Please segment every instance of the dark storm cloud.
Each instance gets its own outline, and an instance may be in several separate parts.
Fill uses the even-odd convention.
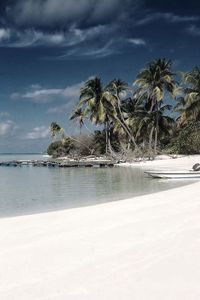
[[[106,25],[120,23],[121,28],[126,28],[126,23],[131,21],[132,25],[158,20],[158,19],[170,22],[184,22],[195,21],[199,19],[199,14],[200,6],[197,0],[191,0],[189,3],[183,0],[179,1],[170,0],[166,1],[150,0],[103,0],[99,1],[95,0],[13,0],[1,0],[0,5],[1,23],[11,27],[23,29],[30,29],[52,31],[65,30],[72,27],[80,28],[81,29],[93,27],[100,25]],[[191,14],[190,10],[191,6],[193,9]]]
[[[99,1],[93,0],[56,0],[20,0],[15,2],[11,2],[6,8],[6,11],[8,20],[21,27],[28,27],[32,26],[36,28],[62,28],[71,24],[75,24],[78,26],[87,26],[99,24],[106,24],[110,23],[114,20],[120,19],[124,19],[142,2],[138,0],[130,1],[132,0],[103,0]]]
[[[142,0],[71,0],[12,0],[4,1],[0,2],[0,47],[11,47],[15,48],[44,46],[61,48],[55,59],[67,59],[72,57],[93,58],[100,58],[117,53],[123,53],[138,47],[150,47],[153,42],[153,35],[161,33],[161,27],[157,25],[161,23],[166,33],[171,26],[174,25],[173,30],[180,30],[179,24],[186,23],[187,32],[193,34],[197,32],[199,17],[196,10],[191,13],[187,10],[188,4],[183,1],[179,1],[179,11],[177,11],[177,5],[170,1]]]
[[[133,31],[133,21],[132,17],[141,5],[143,0],[109,0],[102,0],[100,1],[92,0],[22,0],[14,1],[10,0],[4,7],[4,13],[1,19],[5,21],[0,28],[0,47],[28,47],[45,46],[65,48],[57,57],[64,59],[71,57],[104,57],[115,53],[119,53],[125,44],[129,47],[142,46],[147,45],[141,36],[137,36]]]

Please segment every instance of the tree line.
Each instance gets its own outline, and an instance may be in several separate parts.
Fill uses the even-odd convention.
[[[57,122],[52,122],[50,128],[53,137],[60,135],[61,137],[60,142],[54,143],[54,150],[65,145],[65,152],[73,151],[75,146],[90,149],[92,154],[96,148],[91,146],[101,143],[100,152],[114,156],[120,153],[126,154],[131,152],[136,155],[147,155],[152,158],[159,152],[164,149],[169,152],[187,152],[187,142],[190,149],[191,144],[187,138],[181,138],[181,133],[188,131],[188,138],[191,138],[191,134],[196,134],[193,143],[197,143],[195,150],[190,150],[193,152],[200,152],[198,129],[196,133],[194,128],[198,128],[200,119],[200,68],[196,67],[191,71],[174,73],[172,70],[172,61],[164,59],[156,59],[146,65],[138,74],[131,88],[125,81],[118,79],[114,79],[104,86],[100,77],[96,77],[88,80],[80,90],[80,95],[79,100],[70,118],[78,122],[81,136],[82,129],[85,125],[86,120],[97,126],[101,126],[102,130],[95,131],[91,138],[84,136],[84,138],[67,136]],[[92,142],[90,146],[87,140],[87,138]]]

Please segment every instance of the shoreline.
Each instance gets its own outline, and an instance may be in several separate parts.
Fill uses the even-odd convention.
[[[5,300],[16,299],[24,300],[47,299],[59,300],[74,299],[98,299],[153,299],[199,299],[200,291],[198,287],[200,272],[199,252],[200,246],[200,200],[199,193],[200,181],[185,186],[138,197],[91,206],[24,216],[0,219],[0,278],[1,282],[0,293],[0,298]],[[174,159],[167,159],[129,164],[121,164],[121,166],[134,166],[144,168],[191,168],[192,164],[200,161],[200,156],[184,157]]]

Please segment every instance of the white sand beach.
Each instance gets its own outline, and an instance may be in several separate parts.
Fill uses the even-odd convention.
[[[66,300],[70,299],[93,300],[175,300],[193,300],[200,299],[200,289],[199,284],[200,270],[200,183],[191,181],[190,185],[154,194],[93,206],[27,216],[0,219],[0,300]],[[200,161],[200,156],[193,156],[173,159],[164,159],[133,164],[144,168],[191,169],[193,164]]]

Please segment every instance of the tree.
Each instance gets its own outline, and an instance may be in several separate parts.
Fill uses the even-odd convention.
[[[122,110],[122,101],[120,97],[121,94],[126,94],[126,93],[128,89],[128,84],[120,79],[115,79],[111,81],[110,81],[106,88],[105,88],[107,100],[108,98],[113,107],[113,113],[112,117],[115,122],[115,128],[119,128],[120,125],[124,131],[128,136],[133,143],[136,150],[138,147],[137,145],[132,131],[125,119],[124,113]]]
[[[49,129],[50,129],[51,136],[54,138],[61,133],[62,133],[63,130],[58,123],[54,122],[52,122]]]
[[[175,125],[175,123],[174,119],[169,116],[165,115],[164,114],[166,110],[170,110],[172,106],[168,105],[164,105],[160,107],[158,111],[152,111],[154,112],[146,111],[144,110],[140,112],[136,121],[138,130],[137,133],[137,138],[146,139],[148,140],[148,152],[151,157],[152,155],[152,150],[153,134],[155,131],[157,124],[158,126],[158,134],[159,140],[165,139],[171,135],[172,135],[173,129]]]
[[[62,141],[56,141],[51,143],[48,147],[47,151],[48,155],[50,155],[54,157],[64,156],[69,154],[70,150],[71,150],[75,147],[74,146],[70,138],[66,138],[64,142]]]
[[[79,124],[80,131],[80,135],[81,135],[81,131],[84,124],[85,112],[82,110],[83,109],[78,107],[74,112],[70,118],[70,120],[77,120]]]
[[[106,135],[106,152],[107,154],[110,147],[110,119],[112,115],[113,111],[113,108],[111,104],[107,98],[101,82],[101,78],[95,77],[95,78],[88,80],[83,87],[80,92],[80,100],[79,104],[84,112],[85,115],[89,115],[89,117],[92,123],[96,125],[100,125],[103,124],[105,129]]]
[[[180,128],[179,129],[176,135],[172,140],[170,144],[167,147],[166,151],[169,153],[188,154],[186,155],[195,154],[200,154],[200,121],[196,121],[192,120],[194,121],[188,121],[186,125],[184,125]]]
[[[179,120],[179,124],[182,125],[186,124],[190,121],[200,120],[200,68],[196,67],[190,72],[184,73],[183,74],[183,96],[178,99],[178,103],[176,106],[175,110],[181,113]]]
[[[171,70],[172,62],[164,59],[158,59],[149,63],[138,75],[136,81],[133,83],[138,86],[137,93],[138,97],[142,97],[146,102],[146,104],[150,113],[155,112],[154,117],[155,115],[155,123],[156,125],[154,129],[154,154],[158,153],[157,152],[158,132],[159,121],[158,123],[159,117],[159,110],[163,102],[166,93],[170,94],[171,98],[175,98],[177,89],[177,84],[174,79],[174,75]],[[153,136],[153,131],[152,134]]]

